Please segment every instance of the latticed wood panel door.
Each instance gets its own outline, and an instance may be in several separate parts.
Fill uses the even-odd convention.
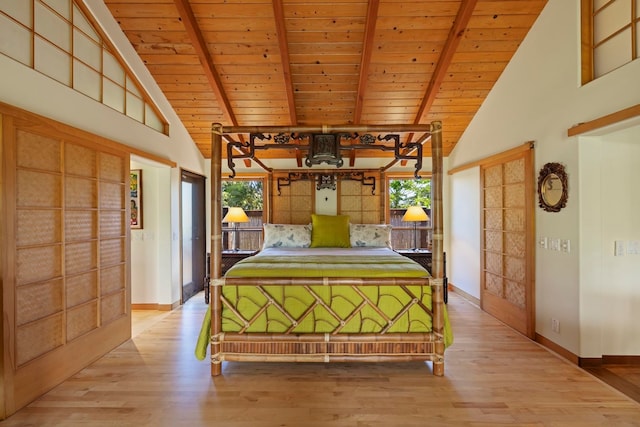
[[[125,178],[128,168],[124,157],[96,151],[89,148],[18,130],[16,152],[17,200],[16,219],[18,224],[16,236],[17,273],[16,278],[16,360],[19,367],[37,357],[63,345],[126,314],[126,233]]]
[[[10,414],[130,337],[127,196],[129,170],[127,153],[95,142],[92,136],[61,125],[49,126],[49,121],[43,119],[19,118],[0,114],[3,166],[3,232],[5,267],[3,274],[3,308],[5,320],[2,352],[6,361],[3,380],[4,392],[7,399],[6,413]]]
[[[533,196],[532,150],[527,150],[503,161],[481,167],[482,205],[482,229],[481,243],[482,247],[481,304],[483,309],[522,333],[534,339],[535,331],[533,265],[533,213],[534,209]]]

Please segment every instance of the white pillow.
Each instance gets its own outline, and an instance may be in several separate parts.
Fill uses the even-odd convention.
[[[271,224],[265,223],[263,225],[264,235],[263,248],[277,247],[302,248],[310,247],[311,242],[311,225],[309,224],[302,225],[286,224]]]
[[[350,224],[350,242],[352,247],[385,247],[392,248],[391,243],[391,234],[392,226],[383,224]]]

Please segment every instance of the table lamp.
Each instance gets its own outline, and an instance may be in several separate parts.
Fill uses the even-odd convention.
[[[227,213],[222,220],[222,223],[234,223],[234,239],[233,250],[236,251],[238,250],[239,242],[239,232],[238,227],[240,222],[249,222],[249,218],[241,207],[229,207]]]
[[[418,222],[424,221],[428,221],[429,218],[425,211],[419,206],[410,206],[406,211],[402,218],[402,221],[414,223],[414,245],[413,250],[418,252],[417,237],[417,226]]]

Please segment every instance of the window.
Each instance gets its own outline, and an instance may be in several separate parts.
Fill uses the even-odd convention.
[[[640,54],[640,0],[582,0],[581,10],[582,16],[582,83],[584,84],[638,58]]]
[[[21,63],[157,131],[169,135],[169,124],[127,67],[109,41],[91,21],[90,13],[83,3],[70,0],[49,1],[45,0],[21,0],[19,1],[0,1],[0,53]]]
[[[432,241],[431,204],[431,178],[416,179],[408,176],[387,176],[388,191],[389,221],[393,227],[392,234],[392,248],[397,249],[420,248],[430,249]],[[410,206],[421,206],[428,216],[429,220],[414,222],[403,221],[402,218]]]
[[[244,222],[235,222],[223,223],[223,250],[259,250],[262,246],[262,228],[264,216],[264,195],[263,191],[264,187],[264,182],[262,178],[248,178],[244,179],[223,180],[222,185],[222,195],[223,219],[230,207],[237,207],[242,208],[247,217],[248,221]]]

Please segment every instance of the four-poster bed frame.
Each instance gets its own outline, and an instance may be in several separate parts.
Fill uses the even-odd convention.
[[[259,127],[225,127],[214,123],[212,131],[211,180],[211,318],[210,344],[212,376],[220,375],[222,361],[292,361],[323,362],[368,361],[372,362],[421,360],[433,362],[433,373],[441,377],[444,373],[444,340],[445,308],[443,298],[443,239],[442,208],[442,147],[441,122],[435,121],[428,125],[335,125],[284,127],[275,126]],[[288,277],[266,279],[262,278],[223,278],[221,271],[222,237],[221,213],[222,149],[222,138],[234,134],[338,134],[373,133],[378,132],[407,132],[424,133],[430,137],[432,160],[432,183],[433,267],[431,277],[417,278],[354,278],[326,277],[310,278]],[[263,287],[280,286],[344,286],[359,287],[368,286],[431,287],[431,309],[420,303],[431,318],[431,331],[420,333],[298,333],[266,333],[223,332],[223,286],[244,286]],[[415,149],[413,142],[411,146],[403,146],[402,156]],[[398,143],[396,138],[396,160],[403,158],[398,156]],[[253,146],[248,154],[243,158],[252,158]],[[242,148],[243,144],[235,143],[238,148]]]

